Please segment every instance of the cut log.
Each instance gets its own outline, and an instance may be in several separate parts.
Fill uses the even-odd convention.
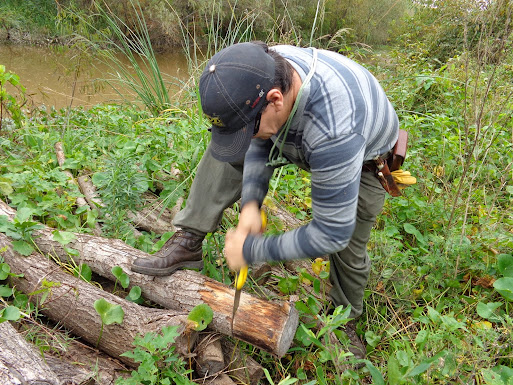
[[[104,291],[63,271],[59,266],[40,255],[35,253],[24,257],[13,251],[10,241],[4,234],[0,234],[0,248],[6,248],[2,255],[6,263],[8,263],[13,273],[22,275],[22,277],[11,277],[12,284],[16,289],[28,294],[33,302],[38,304],[41,312],[53,320],[62,324],[74,334],[81,337],[89,343],[110,355],[117,358],[130,365],[135,366],[131,360],[120,355],[130,349],[134,340],[137,335],[143,335],[149,332],[158,332],[165,326],[179,326],[181,335],[176,343],[177,349],[180,353],[185,354],[189,351],[189,336],[185,335],[184,331],[187,320],[187,314],[183,312],[146,308],[120,298]],[[117,324],[103,325],[99,314],[95,311],[94,302],[102,298],[113,305],[120,305],[124,312],[123,323]]]
[[[223,373],[206,380],[201,384],[210,385],[235,385],[235,382],[226,374]]]
[[[196,372],[200,378],[209,377],[222,371],[225,366],[224,357],[220,340],[222,335],[218,334],[209,333],[201,337],[195,349],[196,356],[195,360]]]
[[[226,373],[239,384],[243,384],[258,385],[264,374],[262,366],[250,356],[243,353],[238,346],[230,341],[226,337],[220,340],[227,365]]]
[[[57,376],[44,361],[42,356],[15,330],[9,322],[0,323],[0,377],[2,385],[36,384],[45,385],[60,385],[61,383]]]
[[[211,330],[227,335],[232,335],[231,318],[235,291],[228,286],[190,270],[181,270],[168,277],[155,277],[134,273],[129,269],[134,258],[150,255],[129,246],[119,240],[109,239],[82,234],[76,234],[76,239],[66,246],[79,251],[81,262],[87,264],[98,275],[114,280],[111,270],[113,266],[120,266],[130,279],[130,284],[140,286],[145,297],[169,309],[188,312],[197,305],[205,303],[211,307],[214,313],[213,321],[210,325]],[[280,357],[284,355],[291,345],[298,325],[298,313],[293,304],[286,302],[270,302],[242,292],[239,306],[234,323],[233,336]],[[42,252],[58,256],[62,260],[66,260],[70,257],[63,247],[53,240],[52,229],[47,228],[35,232],[34,241]],[[15,211],[0,200],[0,215],[6,215],[13,219]]]

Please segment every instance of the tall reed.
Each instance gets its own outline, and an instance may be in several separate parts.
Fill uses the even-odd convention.
[[[130,0],[130,5],[134,14],[133,26],[122,20],[111,10],[106,2],[102,4],[95,3],[98,13],[107,26],[107,30],[97,30],[107,48],[99,51],[101,59],[111,70],[112,77],[109,82],[122,98],[126,100],[126,95],[120,90],[129,89],[155,116],[172,106],[169,94],[169,86],[171,82],[160,70],[151,42],[146,21],[139,2]],[[129,65],[125,64],[124,58]]]

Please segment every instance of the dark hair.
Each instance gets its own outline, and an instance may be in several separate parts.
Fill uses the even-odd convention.
[[[252,43],[256,44],[264,48],[265,52],[273,58],[275,62],[275,71],[274,82],[273,87],[280,89],[283,94],[286,94],[291,88],[292,84],[294,69],[293,67],[285,58],[275,51],[269,48],[267,44],[261,41],[253,41]]]

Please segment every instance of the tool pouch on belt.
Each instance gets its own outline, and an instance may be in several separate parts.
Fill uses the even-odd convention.
[[[383,187],[391,196],[396,197],[402,195],[391,173],[392,172],[400,169],[404,161],[406,155],[408,134],[405,130],[399,129],[399,136],[391,154],[385,158],[379,156],[374,159],[375,171],[377,177]]]

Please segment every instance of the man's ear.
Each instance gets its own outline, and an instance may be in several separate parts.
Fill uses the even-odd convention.
[[[266,98],[269,104],[273,104],[275,108],[279,109],[283,108],[283,100],[284,98],[282,93],[279,89],[275,88],[272,88],[267,94]]]

